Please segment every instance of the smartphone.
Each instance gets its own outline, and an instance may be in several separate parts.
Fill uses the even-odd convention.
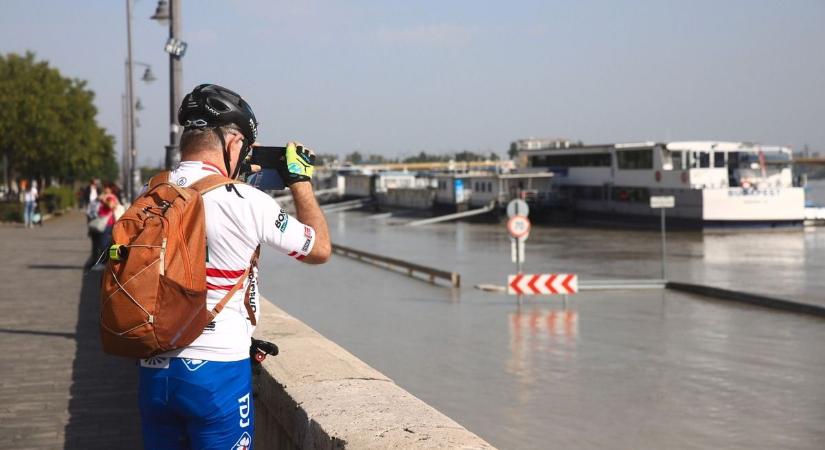
[[[250,154],[242,167],[241,172],[244,176],[246,183],[260,190],[265,191],[281,190],[285,189],[285,185],[280,175],[276,169],[280,161],[285,155],[286,147],[262,146],[252,147]],[[260,167],[259,171],[253,173],[253,165]]]
[[[275,169],[280,161],[285,155],[286,147],[265,146],[252,147],[250,154],[250,163],[259,166],[264,169]]]

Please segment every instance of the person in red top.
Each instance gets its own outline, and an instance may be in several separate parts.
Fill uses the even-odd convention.
[[[92,238],[93,242],[93,256],[97,262],[101,255],[111,244],[113,226],[123,209],[117,197],[114,193],[115,187],[110,183],[106,183],[102,193],[98,199],[98,206],[96,210],[96,218],[108,217],[106,229],[97,236],[95,231],[89,231],[93,234]],[[99,262],[92,267],[92,270],[102,270],[104,265]]]

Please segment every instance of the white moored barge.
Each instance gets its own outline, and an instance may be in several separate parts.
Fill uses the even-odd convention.
[[[736,142],[698,141],[674,142],[649,142],[595,145],[572,144],[568,141],[556,141],[525,139],[512,143],[519,155],[519,164],[527,171],[553,171],[554,184],[569,201],[577,217],[587,220],[620,220],[634,222],[645,222],[658,218],[658,211],[651,209],[649,203],[650,196],[667,195],[675,197],[675,208],[668,210],[668,221],[679,225],[704,227],[753,225],[766,226],[802,225],[805,216],[804,189],[794,185],[792,171],[792,151],[786,147]]]

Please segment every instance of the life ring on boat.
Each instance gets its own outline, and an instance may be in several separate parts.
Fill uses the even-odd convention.
[[[655,173],[655,178],[656,182],[660,182],[662,177],[662,176],[661,172],[657,170]]]
[[[688,173],[685,171],[683,171],[681,175],[681,180],[684,184],[688,183]]]

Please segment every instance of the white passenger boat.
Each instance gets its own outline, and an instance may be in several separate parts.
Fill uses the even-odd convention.
[[[649,196],[675,196],[675,208],[668,210],[668,218],[682,225],[703,227],[752,225],[765,226],[800,225],[805,219],[804,189],[794,185],[792,173],[792,151],[786,147],[737,142],[696,141],[678,142],[649,142],[597,145],[579,145],[568,142],[526,139],[514,142],[513,147],[518,150],[520,165],[530,171],[552,171],[555,186],[569,199],[578,217],[594,219],[645,221],[658,217],[659,212],[650,208]]]

